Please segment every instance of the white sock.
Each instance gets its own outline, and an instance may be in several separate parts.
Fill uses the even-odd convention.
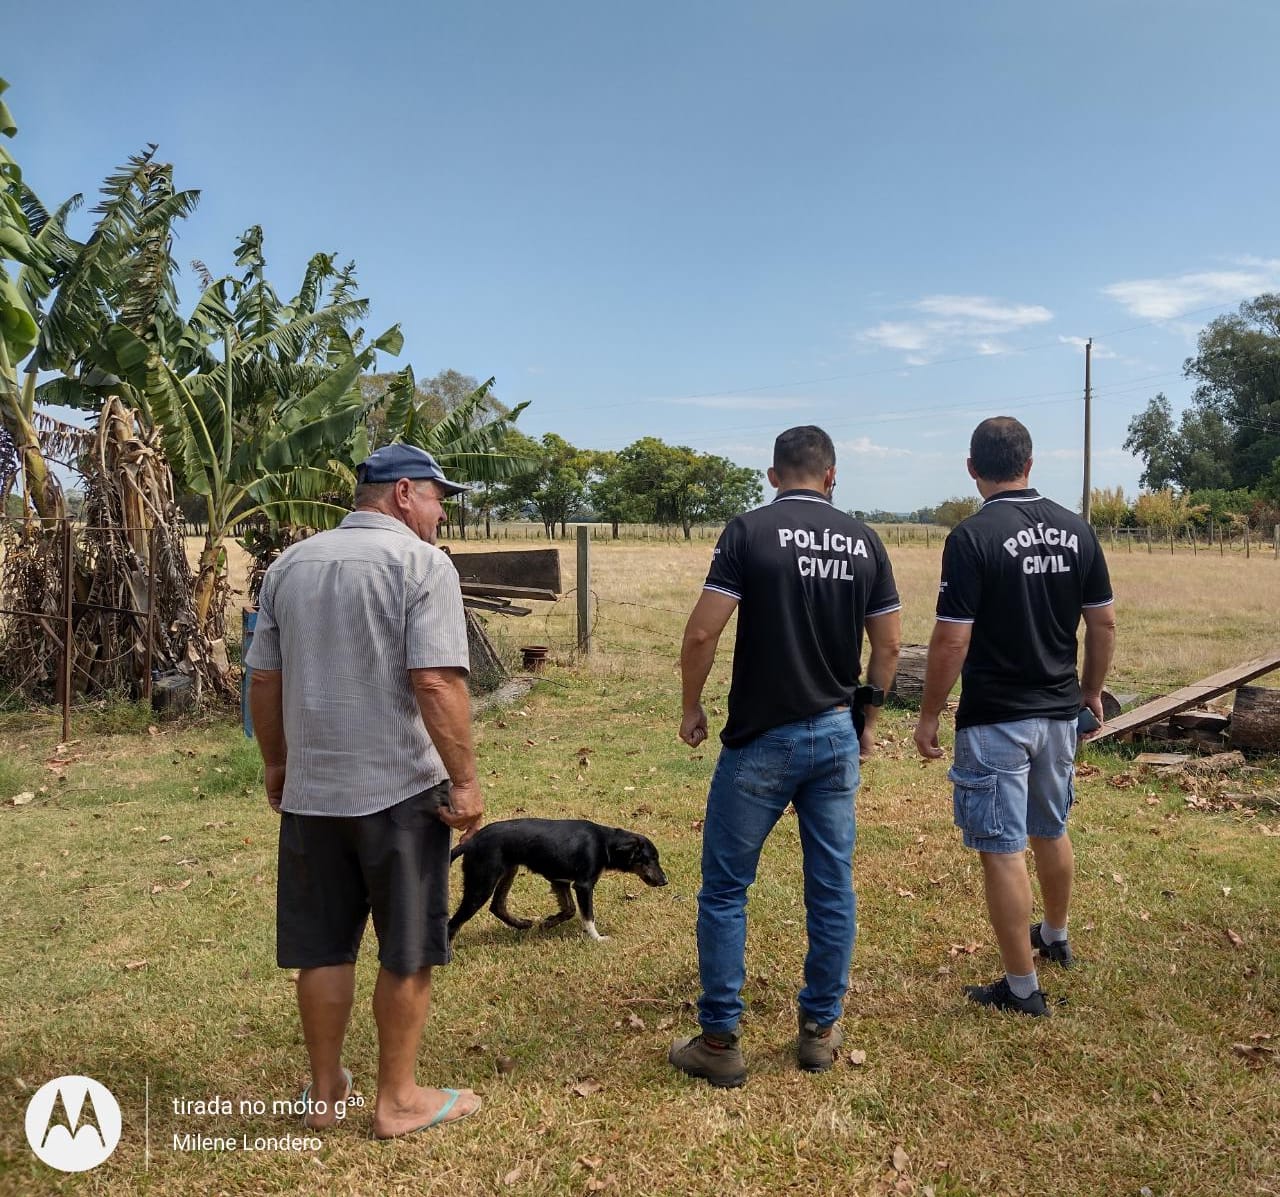
[[[1028,998],[1039,989],[1037,973],[1034,969],[1029,975],[1015,975],[1006,973],[1006,980],[1012,993],[1020,999]]]
[[[1051,926],[1047,921],[1042,921],[1040,928],[1040,933],[1042,941],[1047,943],[1067,942],[1068,936],[1066,927],[1059,928]]]

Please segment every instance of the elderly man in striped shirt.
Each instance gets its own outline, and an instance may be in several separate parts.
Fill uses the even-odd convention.
[[[252,668],[251,707],[270,807],[280,814],[277,957],[280,968],[298,968],[297,997],[311,1068],[311,1082],[302,1093],[307,1128],[331,1127],[345,1111],[353,1080],[340,1058],[354,998],[355,962],[368,917],[372,912],[381,966],[372,998],[379,1043],[378,1085],[372,1128],[377,1138],[391,1138],[458,1120],[478,1110],[481,1101],[473,1091],[421,1087],[415,1079],[417,1056],[429,1007],[433,966],[448,962],[448,876],[451,827],[467,838],[484,814],[471,736],[467,639],[458,576],[447,555],[435,547],[443,499],[464,489],[448,480],[430,453],[398,443],[377,450],[357,468],[356,508],[338,527],[292,546],[266,571],[254,639],[246,661]]]

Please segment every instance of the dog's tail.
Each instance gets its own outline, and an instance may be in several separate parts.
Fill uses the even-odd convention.
[[[452,849],[450,855],[450,862],[454,861],[461,855],[467,852],[471,846],[471,841],[469,840],[459,844]]]

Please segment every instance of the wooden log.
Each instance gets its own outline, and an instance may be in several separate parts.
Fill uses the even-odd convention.
[[[1242,685],[1236,692],[1230,725],[1230,740],[1233,747],[1272,752],[1280,751],[1280,690]]]
[[[1223,713],[1207,710],[1190,710],[1172,715],[1169,721],[1174,728],[1213,732],[1221,734],[1226,732],[1231,718]]]
[[[920,708],[923,694],[927,649],[926,645],[903,645],[899,656],[896,675],[887,697],[899,705],[916,710]]]

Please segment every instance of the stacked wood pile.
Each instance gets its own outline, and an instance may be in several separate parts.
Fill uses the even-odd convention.
[[[1263,752],[1280,752],[1280,690],[1245,684],[1280,668],[1280,652],[1274,652],[1239,664],[1113,718],[1109,716],[1096,741],[1113,737],[1130,741],[1136,736],[1184,743],[1197,748],[1218,751],[1229,744],[1232,748]],[[1210,701],[1235,691],[1231,712],[1206,705]]]

